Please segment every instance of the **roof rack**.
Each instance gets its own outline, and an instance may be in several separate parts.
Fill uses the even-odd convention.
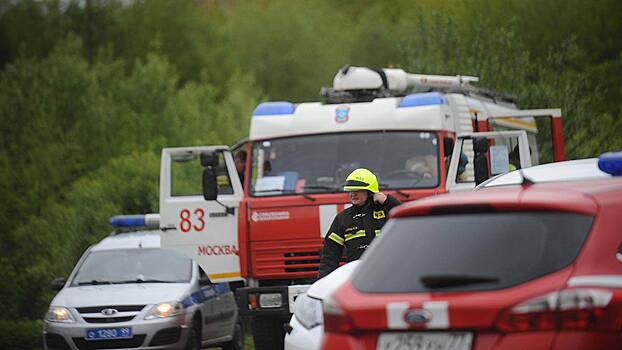
[[[334,78],[332,87],[322,87],[319,94],[324,98],[326,104],[369,102],[376,98],[395,97],[403,97],[410,93],[437,91],[447,93],[461,93],[471,95],[477,95],[489,98],[496,102],[509,103],[516,103],[516,97],[500,93],[471,85],[471,83],[479,81],[479,77],[458,75],[454,76],[419,74],[408,73],[401,69],[388,68],[378,69],[372,69],[365,67],[357,67],[346,65],[340,69]]]

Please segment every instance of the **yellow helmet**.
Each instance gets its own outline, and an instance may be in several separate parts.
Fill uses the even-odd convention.
[[[354,191],[367,190],[373,193],[379,192],[379,185],[376,177],[370,170],[363,168],[359,168],[350,173],[350,175],[346,178],[346,182],[344,187],[344,191]]]

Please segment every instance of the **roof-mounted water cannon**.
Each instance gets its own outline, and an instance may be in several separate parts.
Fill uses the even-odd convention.
[[[335,76],[333,82],[333,89],[342,91],[361,90],[371,90],[386,89],[396,91],[404,91],[407,87],[406,73],[400,69],[384,69],[376,70],[365,67],[356,67],[345,65]]]
[[[369,102],[376,98],[404,96],[408,89],[417,89],[421,90],[469,88],[470,83],[479,81],[478,77],[461,75],[453,76],[417,74],[408,73],[401,69],[393,68],[373,69],[365,67],[359,67],[346,65],[338,71],[333,80],[332,88],[323,87],[320,94],[325,97],[328,103]]]
[[[469,86],[473,82],[478,82],[479,78],[474,76],[462,75],[451,76],[439,75],[413,74],[411,73],[406,73],[407,84],[409,87],[448,88],[455,88]]]

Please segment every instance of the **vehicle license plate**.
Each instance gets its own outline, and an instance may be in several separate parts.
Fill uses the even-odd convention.
[[[132,331],[131,327],[120,327],[116,328],[102,328],[88,329],[86,330],[85,339],[88,340],[116,339],[132,338]]]
[[[404,350],[408,349],[417,350],[423,349],[446,350],[471,350],[473,334],[469,332],[393,332],[389,333],[382,333],[378,340],[376,350]]]

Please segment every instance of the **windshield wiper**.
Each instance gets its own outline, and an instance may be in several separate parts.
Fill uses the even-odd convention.
[[[148,279],[136,278],[138,279],[131,280],[117,281],[113,283],[116,284],[122,284],[141,283],[176,283],[172,281],[159,280],[155,279]]]
[[[302,189],[315,189],[326,190],[333,193],[337,192],[341,189],[340,188],[335,186],[321,185],[306,185],[302,187],[304,188]]]
[[[112,282],[103,280],[92,280],[90,281],[79,282],[76,284],[81,285],[95,285],[108,284],[112,284]]]
[[[279,192],[279,194],[287,193],[290,194],[299,194],[303,196],[305,198],[311,201],[315,201],[316,199],[305,193],[299,193],[294,190],[288,189],[267,189],[269,190],[264,190],[254,191],[254,193],[273,192]]]
[[[499,282],[499,278],[490,276],[464,275],[441,274],[439,275],[431,275],[423,276],[419,279],[423,284],[425,286],[431,289],[445,288],[450,287],[465,286],[475,284],[491,283],[495,283]]]
[[[286,190],[276,188],[274,189],[257,190],[253,190],[253,193],[257,193],[272,192],[283,192]]]
[[[399,189],[394,189],[390,188],[387,184],[381,183],[379,185],[380,189],[385,190],[392,190],[404,197],[407,198],[411,197],[410,196],[409,194],[404,192]]]

